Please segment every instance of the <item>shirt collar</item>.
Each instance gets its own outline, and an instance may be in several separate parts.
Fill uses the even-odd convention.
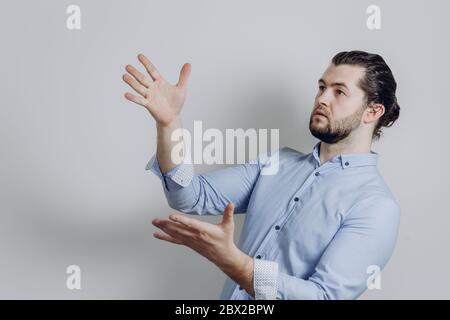
[[[337,155],[333,158],[327,161],[333,163],[339,163],[342,167],[344,169],[352,167],[364,166],[375,165],[376,167],[379,154],[371,150],[370,153],[358,154],[343,154]],[[313,147],[313,156],[319,165],[320,165],[319,149],[321,141],[320,141]]]

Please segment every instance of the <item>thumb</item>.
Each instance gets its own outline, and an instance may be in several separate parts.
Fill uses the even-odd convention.
[[[222,224],[227,225],[227,224],[234,225],[234,204],[230,202],[226,207],[224,211],[223,217]]]
[[[185,63],[182,68],[180,72],[179,80],[177,84],[178,87],[184,87],[187,85],[187,81],[191,70],[191,64],[189,63]]]

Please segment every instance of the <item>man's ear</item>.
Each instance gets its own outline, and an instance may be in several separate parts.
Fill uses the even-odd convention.
[[[376,121],[380,118],[382,117],[385,112],[385,108],[383,104],[377,103],[372,103],[367,106],[366,111],[364,117],[364,122],[369,123]]]

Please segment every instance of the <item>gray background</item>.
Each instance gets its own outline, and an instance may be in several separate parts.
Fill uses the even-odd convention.
[[[335,53],[342,50],[359,49],[381,54],[392,69],[398,83],[398,97],[401,108],[400,119],[372,149],[380,154],[379,168],[402,207],[401,229],[395,253],[382,275],[382,290],[367,291],[361,299],[450,298],[449,217],[448,193],[450,181],[448,135],[449,42],[444,34],[449,28],[449,1],[213,1],[209,0],[173,1],[10,1],[1,2],[0,19],[1,59],[0,160],[0,298],[215,299],[219,296],[225,277],[218,268],[189,248],[170,244],[153,238],[151,220],[173,213],[166,203],[160,181],[143,168],[156,149],[154,122],[147,111],[124,100],[123,93],[128,89],[121,79],[126,63],[137,65],[136,55],[141,52],[146,54],[170,82],[176,83],[182,63],[191,62],[192,70],[183,117],[186,128],[193,129],[193,120],[203,120],[203,128],[280,128],[281,144],[309,153],[316,141],[309,133],[308,123],[318,79]],[[66,28],[66,7],[71,4],[80,5],[82,14],[82,30],[71,31]],[[66,289],[66,266],[78,264],[82,271],[82,290]],[[371,3],[381,6],[382,30],[368,31],[366,9]],[[238,240],[244,216],[238,214],[236,236]],[[219,222],[221,217],[200,217],[204,221]],[[217,168],[198,165],[198,172]]]

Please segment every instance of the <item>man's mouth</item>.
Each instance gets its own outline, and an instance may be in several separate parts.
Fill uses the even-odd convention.
[[[314,116],[319,116],[327,118],[328,117],[324,114],[320,112],[317,112],[312,115]]]

